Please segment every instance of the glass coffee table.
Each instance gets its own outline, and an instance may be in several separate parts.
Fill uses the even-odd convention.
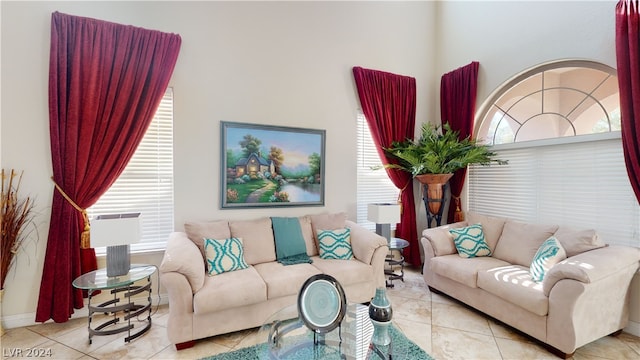
[[[393,336],[391,345],[385,346],[377,346],[371,342],[374,329],[368,314],[368,307],[361,304],[349,304],[344,318],[338,327],[326,334],[318,334],[307,328],[302,320],[298,315],[297,305],[288,306],[271,316],[259,330],[258,337],[267,340],[266,345],[259,348],[258,358],[264,359],[393,359],[395,355],[402,358],[393,347]]]

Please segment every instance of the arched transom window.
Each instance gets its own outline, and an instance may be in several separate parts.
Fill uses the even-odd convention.
[[[616,131],[620,131],[620,116],[617,78],[615,69],[596,62],[576,60],[545,64],[518,75],[496,93],[488,103],[492,104],[481,115],[477,134],[481,142],[492,145],[503,144],[526,141]]]

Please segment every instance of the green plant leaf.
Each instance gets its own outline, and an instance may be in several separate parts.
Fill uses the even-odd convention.
[[[491,151],[488,146],[479,144],[471,138],[458,139],[459,132],[453,131],[447,122],[441,128],[429,123],[424,123],[421,128],[421,135],[416,141],[410,139],[400,142],[393,142],[390,147],[384,149],[395,162],[384,167],[410,172],[412,176],[423,174],[429,174],[451,173],[466,167],[471,164],[487,165],[494,163],[501,165],[506,164],[505,160],[495,159],[496,153]]]

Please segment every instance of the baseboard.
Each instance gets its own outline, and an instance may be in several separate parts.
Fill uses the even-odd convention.
[[[2,323],[4,329],[9,329],[37,325],[42,324],[34,321],[36,314],[35,313],[27,313],[8,316],[3,316],[0,320]],[[152,296],[152,306],[161,305],[165,305],[169,303],[168,294],[161,294]],[[85,299],[83,308],[74,310],[74,314],[72,314],[71,319],[82,318],[88,317],[87,299]],[[132,297],[133,302],[141,303],[146,301],[146,297]]]
[[[635,336],[640,337],[640,322],[629,321],[628,325],[622,330],[625,332]]]

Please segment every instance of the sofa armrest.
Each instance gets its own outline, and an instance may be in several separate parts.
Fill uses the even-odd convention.
[[[549,296],[551,290],[555,284],[564,279],[570,279],[579,281],[583,283],[592,283],[612,275],[635,264],[637,269],[640,259],[640,249],[635,247],[617,246],[613,245],[584,252],[568,258],[553,266],[546,275],[543,284],[544,295]]]
[[[382,246],[387,247],[387,253],[388,251],[387,242],[385,238],[351,221],[347,220],[346,225],[350,230],[352,250],[355,258],[366,264],[371,264],[375,251]]]
[[[577,348],[597,339],[624,328],[628,324],[631,289],[630,284],[637,271],[640,257],[640,249],[621,246],[609,246],[573,256],[553,266],[543,283],[543,289],[549,297],[549,306],[547,324],[546,343],[565,353],[572,353]]]
[[[172,344],[176,344],[188,342],[194,339],[193,334],[193,295],[191,292],[191,287],[184,274],[176,272],[166,272],[161,274],[161,282],[168,294],[169,310],[169,315],[167,321],[167,335]]]
[[[384,273],[385,259],[389,252],[387,241],[385,238],[351,221],[347,220],[346,225],[351,230],[351,241],[353,254],[356,259],[364,263],[372,266],[375,278],[376,287],[385,287],[385,277]]]
[[[435,256],[440,256],[454,254],[457,252],[452,236],[447,229],[455,228],[459,228],[467,226],[466,220],[461,222],[458,222],[433,228],[423,229],[421,242],[428,241],[430,242]]]
[[[185,232],[175,232],[170,234],[164,256],[160,268],[160,272],[161,276],[171,272],[176,272],[184,275],[190,286],[192,293],[196,293],[204,285],[205,269],[201,253],[197,247],[187,236]]]

